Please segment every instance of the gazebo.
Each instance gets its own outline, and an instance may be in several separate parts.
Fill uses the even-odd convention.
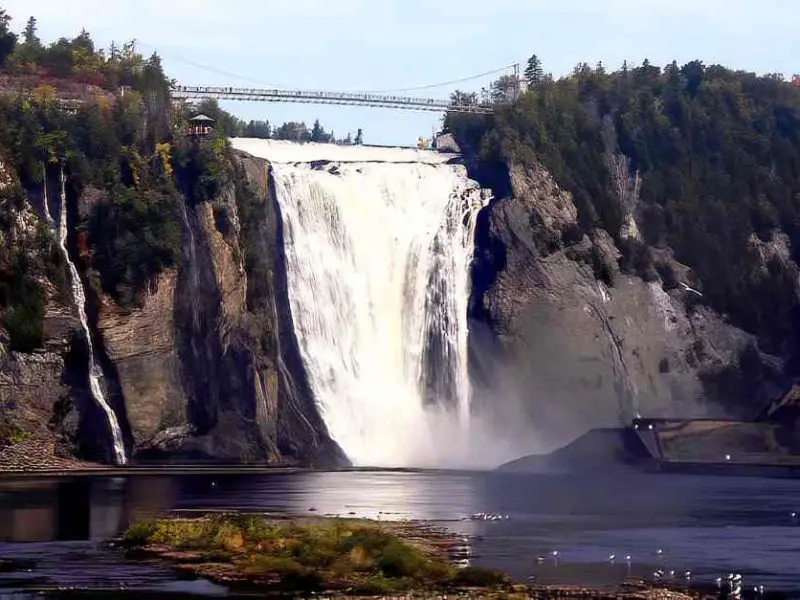
[[[202,114],[199,114],[189,120],[190,127],[189,129],[189,133],[194,136],[205,136],[213,130],[213,126],[215,122],[214,119]]]

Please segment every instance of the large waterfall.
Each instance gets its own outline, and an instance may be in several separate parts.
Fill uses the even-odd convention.
[[[283,220],[290,307],[297,338],[315,400],[330,433],[355,464],[385,466],[458,466],[469,444],[470,414],[470,386],[467,367],[467,304],[469,296],[469,267],[472,258],[475,218],[488,196],[468,178],[464,166],[446,164],[448,157],[434,152],[234,139],[237,148],[270,160]]]
[[[122,435],[117,417],[105,397],[100,381],[102,374],[100,368],[96,363],[93,344],[88,325],[86,310],[86,299],[84,289],[77,270],[69,255],[66,244],[68,229],[67,225],[66,178],[62,168],[60,176],[61,181],[60,208],[58,227],[58,238],[60,246],[69,270],[73,298],[77,308],[80,321],[84,331],[88,347],[89,375],[90,390],[95,401],[105,414],[112,438],[114,457],[117,464],[122,465],[126,464],[126,455]],[[48,221],[53,222],[49,210],[45,184],[44,205]]]

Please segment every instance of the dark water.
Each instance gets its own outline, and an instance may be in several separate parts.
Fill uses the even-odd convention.
[[[684,582],[687,569],[692,572],[692,582],[711,582],[734,571],[743,575],[745,590],[757,585],[800,598],[800,520],[792,519],[791,512],[800,512],[800,482],[790,480],[634,474],[608,476],[430,472],[337,472],[257,476],[88,478],[0,481],[0,598],[28,598],[24,590],[66,587],[132,589],[165,597],[172,593],[225,596],[226,590],[206,582],[179,580],[172,571],[156,565],[126,562],[104,544],[134,519],[171,510],[230,509],[306,513],[313,508],[320,514],[355,515],[376,518],[415,518],[433,521],[469,538],[474,564],[504,569],[519,580],[533,575],[540,581],[577,581],[598,585],[616,582],[630,575],[652,578],[655,570],[675,571],[674,580]],[[476,512],[507,514],[508,520],[488,522],[463,519]],[[607,560],[610,554],[617,555],[613,564]]]

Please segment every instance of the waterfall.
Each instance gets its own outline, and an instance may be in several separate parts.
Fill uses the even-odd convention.
[[[55,225],[50,210],[49,205],[47,185],[47,180],[45,166],[42,162],[42,172],[46,174],[43,178],[43,202],[44,212],[48,227],[52,230],[51,231],[55,229]]]
[[[90,389],[94,400],[106,415],[112,438],[114,455],[117,464],[122,465],[126,464],[126,455],[121,431],[116,415],[106,399],[100,381],[102,373],[96,362],[93,344],[88,324],[85,292],[76,267],[70,258],[67,248],[67,231],[66,177],[62,166],[60,177],[61,186],[60,209],[58,228],[58,240],[70,273],[70,278],[73,297],[84,332],[88,346],[89,376]],[[47,199],[45,194],[45,206],[47,206]],[[47,216],[52,220],[47,209]]]
[[[467,367],[469,276],[476,216],[487,200],[486,194],[467,176],[464,166],[447,164],[447,157],[433,152],[310,144],[303,145],[242,139],[234,141],[235,147],[270,160],[282,216],[290,308],[298,342],[315,401],[331,435],[355,464],[379,466],[460,466],[470,443],[470,386]]]

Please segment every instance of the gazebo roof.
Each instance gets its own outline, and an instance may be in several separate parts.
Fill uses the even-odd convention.
[[[190,122],[214,122],[214,119],[202,114],[200,114],[190,119]]]

